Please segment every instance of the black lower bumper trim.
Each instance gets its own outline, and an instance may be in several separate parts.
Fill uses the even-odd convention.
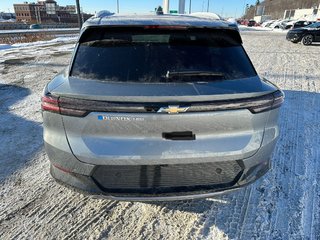
[[[129,194],[127,195],[131,195],[138,194],[139,196],[158,195],[169,194],[182,195],[199,192],[203,193],[208,192],[216,192],[216,191],[229,189],[236,185],[243,173],[242,170],[235,178],[232,182],[220,184],[208,185],[183,186],[171,187],[146,188],[123,188],[119,189],[113,188],[105,188],[98,182],[93,178],[92,179],[99,188],[106,194],[119,195],[123,196]]]
[[[229,188],[235,185],[243,175],[244,167],[239,161],[226,161],[224,162],[213,162],[205,163],[183,164],[155,165],[133,165],[129,166],[125,165],[97,166],[91,177],[97,186],[104,192],[110,194],[143,194],[147,195],[194,192],[199,191],[214,191]]]

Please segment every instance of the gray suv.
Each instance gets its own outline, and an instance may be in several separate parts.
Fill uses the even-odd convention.
[[[270,167],[270,158],[276,143],[279,133],[277,121],[280,107],[284,98],[283,92],[272,83],[258,76],[242,45],[240,34],[235,27],[221,20],[214,21],[197,17],[164,15],[156,16],[115,16],[95,17],[86,22],[81,32],[70,66],[62,73],[56,76],[45,88],[42,102],[45,148],[51,163],[51,174],[58,181],[81,191],[107,198],[122,200],[178,200],[207,197],[237,189],[255,181],[267,172]]]

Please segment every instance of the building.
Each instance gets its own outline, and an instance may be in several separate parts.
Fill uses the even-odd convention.
[[[31,3],[25,2],[21,4],[14,4],[14,9],[16,14],[16,18],[18,22],[23,22],[31,24],[36,23],[40,24],[61,23],[78,23],[78,20],[76,12],[76,6],[72,5],[63,6],[59,6],[56,1],[52,0],[40,0],[36,3]],[[82,13],[82,17],[84,21],[91,17],[93,15]]]
[[[268,21],[272,19],[272,16],[270,15],[265,15],[265,13],[266,7],[263,5],[259,5],[255,6],[255,14],[253,19],[258,23],[262,23]]]
[[[320,20],[320,3],[319,6],[316,6],[312,8],[306,9],[296,9],[286,10],[284,14],[284,19],[304,19],[309,21],[313,21]]]
[[[262,23],[267,21],[272,20],[272,19],[271,15],[261,15],[259,16],[255,16],[254,19],[257,23]]]

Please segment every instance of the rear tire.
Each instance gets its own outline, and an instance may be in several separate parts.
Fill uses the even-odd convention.
[[[309,34],[305,35],[302,39],[302,41],[301,41],[303,45],[311,45],[313,41],[313,35]]]

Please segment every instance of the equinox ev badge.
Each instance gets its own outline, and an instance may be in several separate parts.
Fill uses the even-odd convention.
[[[109,116],[99,115],[98,118],[99,121],[123,121],[127,122],[134,121],[144,121],[145,119],[140,117],[136,117],[120,116]]]
[[[177,105],[175,105],[173,106],[163,107],[158,110],[158,113],[162,113],[175,114],[186,112],[189,108],[190,107],[181,107]]]

